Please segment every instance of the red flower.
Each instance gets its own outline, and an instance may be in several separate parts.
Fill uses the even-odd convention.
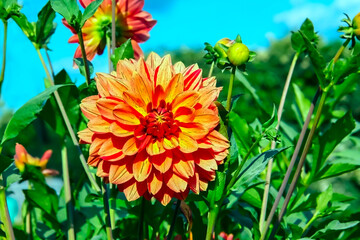
[[[119,190],[124,192],[127,199],[131,201],[143,196],[148,198],[154,197],[165,205],[174,197],[181,199],[185,199],[191,189],[196,194],[207,189],[208,182],[214,180],[217,167],[227,155],[229,145],[228,140],[215,129],[219,123],[218,110],[214,103],[221,89],[216,87],[216,78],[202,78],[202,71],[196,64],[185,68],[184,64],[180,62],[172,65],[170,55],[161,58],[153,52],[147,59],[131,60],[120,60],[117,65],[117,71],[115,75],[98,73],[96,78],[99,95],[91,96],[82,101],[81,108],[85,116],[89,119],[88,128],[78,133],[82,143],[90,143],[88,164],[98,168],[97,176],[108,178],[111,183],[118,185]]]
[[[149,37],[149,32],[156,23],[156,20],[153,20],[150,14],[142,10],[144,4],[144,0],[116,0],[115,18],[116,28],[116,47],[118,47],[129,39],[131,39],[132,46],[135,54],[135,59],[144,54],[138,44],[138,43],[145,42]],[[83,36],[86,54],[88,60],[92,60],[96,53],[100,55],[102,54],[106,45],[106,34],[111,31],[112,13],[112,0],[104,0],[93,16],[88,19],[82,29]],[[69,39],[69,43],[79,43],[78,35],[73,28],[69,26],[67,22],[63,19],[63,23],[75,34]],[[73,58],[79,58],[82,56],[80,46],[79,45]],[[80,0],[81,4],[84,8],[90,4],[93,0]]]

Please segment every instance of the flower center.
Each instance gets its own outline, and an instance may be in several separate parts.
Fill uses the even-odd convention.
[[[150,135],[157,139],[161,139],[162,138],[167,137],[172,134],[177,134],[175,133],[179,131],[179,128],[175,122],[174,121],[173,117],[173,113],[167,109],[165,102],[161,102],[159,106],[160,107],[154,108],[156,109],[151,109],[151,106],[148,107],[148,115],[143,119],[142,124],[144,128],[144,133],[145,131],[146,135]]]

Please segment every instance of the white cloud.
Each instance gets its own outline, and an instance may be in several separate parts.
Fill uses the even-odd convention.
[[[280,13],[274,16],[274,23],[283,23],[291,30],[298,29],[304,20],[308,18],[314,22],[315,30],[321,32],[329,30],[335,31],[340,24],[341,26],[340,20],[344,18],[343,13],[347,13],[351,17],[355,15],[359,10],[359,0],[334,0],[328,4],[316,3],[311,2],[308,0],[300,1],[302,0],[292,0],[292,8],[286,11]]]

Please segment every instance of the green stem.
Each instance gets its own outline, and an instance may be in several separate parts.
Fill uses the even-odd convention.
[[[143,232],[144,222],[145,206],[145,201],[146,201],[144,197],[142,197],[141,202],[140,215],[139,219],[138,232],[138,240],[143,240],[144,238],[144,230]]]
[[[226,109],[229,113],[231,106],[231,102],[233,86],[235,76],[236,68],[237,67],[233,67],[232,70],[230,78],[229,86],[228,90],[227,101]]]
[[[110,217],[112,230],[114,231],[116,223],[116,203],[117,195],[118,191],[116,185],[110,184],[110,197],[109,202],[110,200]]]
[[[89,67],[87,61],[86,53],[83,38],[81,29],[78,33],[79,42],[81,50],[83,60],[85,68],[85,76],[87,85],[89,85],[91,80],[90,79],[90,74]]]
[[[3,59],[1,71],[0,80],[0,97],[1,95],[1,90],[4,79],[5,70],[6,62],[6,54],[7,38],[7,30],[8,22],[5,20],[3,20],[4,28],[4,34],[3,51]]]
[[[218,214],[219,214],[221,206],[220,206],[216,204],[215,205],[210,211],[208,214],[208,222],[206,236],[205,240],[211,240],[213,235],[214,229]]]
[[[27,202],[26,215],[26,232],[29,240],[32,240],[33,238],[32,231],[33,233],[32,228],[32,227],[31,210],[29,204],[29,202]],[[29,181],[28,185],[28,189],[30,190],[32,189],[31,184]]]
[[[211,66],[208,74],[208,78],[210,78],[212,75],[215,63],[214,60],[211,64]]]
[[[268,217],[264,228],[261,234],[261,240],[265,239],[266,235],[276,211],[277,208],[283,194],[287,185],[289,179],[297,158],[299,152],[301,147],[312,116],[313,115],[313,111],[321,91],[320,87],[319,87],[315,95],[308,112],[307,117],[304,123],[298,140],[293,154],[288,168],[282,183],[272,207]]]
[[[1,186],[0,187],[0,219],[3,224],[4,228],[4,231],[6,235],[6,239],[15,240],[15,238],[14,234],[10,217],[7,203],[6,198],[6,194],[5,187]],[[0,179],[2,183],[2,175],[0,175]]]
[[[343,51],[349,43],[351,39],[347,39],[342,45],[337,52],[333,59],[334,64],[336,61],[337,63],[337,61],[342,53]]]
[[[275,128],[277,132],[279,129],[280,124],[283,110],[286,98],[291,80],[296,63],[301,52],[297,52],[294,56],[291,64],[289,70],[284,87],[279,105],[278,112],[278,122]],[[260,217],[259,226],[260,231],[262,231],[264,225],[267,206],[269,194],[270,187],[271,177],[273,162],[273,158],[271,158],[268,163],[268,165],[265,183],[264,190],[263,198]],[[276,141],[272,141],[271,145],[271,149],[275,149],[276,145]]]
[[[49,50],[45,49],[45,53],[47,58],[50,70],[52,76],[54,79],[55,74],[54,76],[54,70],[51,62],[50,57],[48,53],[48,51]]]
[[[112,52],[113,54],[116,47],[116,28],[115,21],[116,15],[115,17],[116,4],[116,0],[112,0],[112,17],[111,34],[112,34],[111,37],[112,43],[111,50],[112,48]]]
[[[254,149],[256,147],[263,137],[263,133],[262,135],[260,135],[252,145],[242,160],[240,164],[237,168],[227,187],[225,192],[226,194],[222,199],[220,202],[222,202],[225,198],[225,197],[229,195],[231,191],[231,189],[234,185],[238,179],[240,172],[248,159],[250,155]]]
[[[313,216],[305,226],[303,229],[302,234],[303,236],[304,234],[311,224],[317,219],[318,215],[316,212]]]
[[[67,211],[68,231],[67,230],[68,235],[67,236],[69,240],[75,240],[74,222],[73,217],[73,212],[72,199],[70,181],[69,174],[68,161],[67,152],[67,148],[64,143],[64,145],[61,152],[62,158],[62,172],[64,185],[65,201]]]
[[[177,200],[177,201],[173,217],[169,232],[166,239],[169,240],[173,239],[172,238],[173,233],[175,226],[176,220],[178,213],[181,203],[181,200]]]
[[[74,130],[73,130],[69,119],[65,110],[64,106],[58,93],[58,91],[55,91],[54,94],[55,99],[60,110],[61,114],[66,126],[72,140],[73,144],[78,150],[79,157],[82,165],[95,191],[99,193],[102,191],[96,182],[95,179],[92,175],[86,162],[86,160],[82,152],[75,134]],[[44,60],[39,49],[37,47],[36,50],[38,54],[38,55],[51,85],[54,86],[54,82],[48,70]]]
[[[110,216],[109,199],[109,193],[107,185],[104,182],[102,186],[103,196],[103,203],[105,215],[105,219],[106,227],[107,238],[108,240],[112,240],[113,238],[112,234],[112,230]]]
[[[113,70],[113,67],[111,59],[111,38],[107,32],[106,37],[107,48],[108,54],[108,60],[109,72],[110,74]]]

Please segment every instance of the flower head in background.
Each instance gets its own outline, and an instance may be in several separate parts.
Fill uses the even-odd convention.
[[[156,20],[153,20],[151,15],[147,12],[142,10],[144,4],[144,0],[116,0],[115,18],[116,30],[116,47],[118,47],[129,39],[131,39],[132,46],[135,54],[135,59],[143,55],[141,48],[138,44],[146,41],[149,37],[149,32],[156,23]],[[88,60],[92,60],[96,54],[102,54],[106,45],[106,34],[110,33],[112,20],[112,0],[104,0],[93,16],[88,19],[82,29],[83,36],[86,54]],[[69,39],[69,43],[79,43],[78,35],[73,28],[69,26],[65,19],[63,19],[63,23],[75,34]],[[90,4],[93,0],[80,0],[80,3],[84,8]],[[77,47],[74,58],[79,58],[82,56],[80,46]]]
[[[44,176],[53,175],[58,175],[58,171],[50,169],[46,169],[46,166],[52,154],[52,150],[47,150],[43,155],[41,159],[31,156],[22,145],[17,143],[15,149],[15,154],[14,159],[15,161],[15,165],[19,170],[22,174],[25,170],[25,165],[30,165],[35,166],[40,168]]]
[[[208,182],[215,179],[215,172],[228,153],[229,144],[227,139],[215,129],[219,123],[218,110],[214,103],[218,96],[221,89],[216,87],[216,78],[202,78],[202,71],[196,64],[186,67],[180,62],[173,65],[169,55],[162,58],[152,52],[146,61],[142,58],[138,60],[120,60],[117,65],[117,70],[114,75],[98,73],[96,79],[99,95],[91,96],[84,99],[81,104],[82,111],[89,121],[86,129],[78,133],[82,143],[90,144],[88,164],[97,168],[97,175],[108,179],[110,183],[117,184],[120,191],[123,191],[129,202],[143,196],[148,199],[154,197],[165,205],[174,197],[181,199],[185,199],[191,189],[196,194],[207,189]]]
[[[225,232],[221,232],[219,235],[220,238],[218,239],[225,240],[234,240],[234,236],[233,234],[226,234]],[[239,238],[235,239],[235,240],[239,240]]]

